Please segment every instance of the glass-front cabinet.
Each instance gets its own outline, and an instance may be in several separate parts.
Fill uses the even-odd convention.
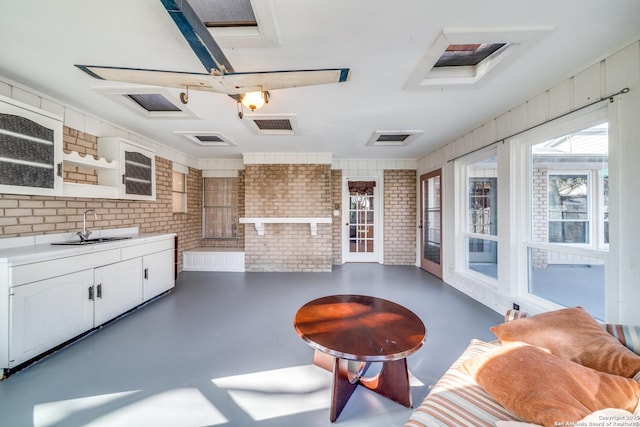
[[[118,168],[98,170],[98,182],[102,185],[110,186],[119,188],[119,198],[125,199],[148,200],[155,200],[155,152],[148,148],[130,141],[117,137],[98,138],[98,155],[105,158],[118,160]]]
[[[6,97],[0,96],[0,193],[23,194],[60,195],[62,191],[62,119],[52,114]]]

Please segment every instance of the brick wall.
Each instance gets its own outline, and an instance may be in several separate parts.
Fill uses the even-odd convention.
[[[64,127],[63,136],[64,150],[67,154],[71,151],[74,151],[86,156],[86,155],[96,157],[97,155],[97,137],[72,129],[68,127]],[[63,175],[64,182],[95,184],[98,182],[97,172],[93,169],[71,166],[68,164],[64,164]]]
[[[273,165],[247,165],[245,171],[245,217],[331,217],[331,174],[330,165],[318,164],[275,164]],[[332,230],[330,224],[318,224],[317,236],[311,236],[309,224],[266,224],[264,236],[258,236],[253,224],[246,224],[245,229],[245,270],[250,271],[331,271],[332,259]]]
[[[384,264],[415,265],[416,257],[416,170],[385,170],[384,175]]]
[[[87,226],[88,230],[95,229],[138,227],[141,233],[177,233],[180,251],[200,245],[202,216],[201,201],[202,173],[198,170],[189,168],[188,181],[188,212],[184,214],[172,214],[172,161],[156,156],[156,201],[140,201],[105,199],[0,194],[0,238],[45,234],[73,232],[81,230],[84,209],[94,209],[98,217],[97,221],[88,216]],[[97,138],[65,127],[64,134],[64,150],[70,150],[93,155],[97,153]],[[88,184],[96,184],[91,173],[79,173],[76,168],[65,168],[65,179]],[[182,267],[182,257],[179,253],[179,272]]]

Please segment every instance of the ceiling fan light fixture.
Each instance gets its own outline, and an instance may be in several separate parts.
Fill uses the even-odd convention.
[[[254,92],[248,92],[244,94],[241,100],[241,103],[252,111],[259,109],[265,105],[269,100],[269,91],[256,91]]]

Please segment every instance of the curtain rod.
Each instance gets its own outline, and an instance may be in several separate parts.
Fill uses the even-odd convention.
[[[604,101],[609,100],[612,104],[615,96],[628,93],[630,89],[626,87],[615,93],[601,98],[588,104],[558,116],[515,133],[505,137],[461,155],[455,157],[447,161],[447,163],[474,153],[481,150],[492,146],[509,139],[547,124],[569,115],[590,107]]]

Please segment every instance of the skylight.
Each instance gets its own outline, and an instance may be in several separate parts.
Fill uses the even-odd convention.
[[[198,16],[206,26],[211,28],[222,27],[257,27],[258,25],[250,0],[190,0],[191,5]]]
[[[198,16],[208,29],[220,47],[227,48],[245,47],[249,48],[258,47],[274,47],[280,44],[278,34],[271,8],[271,2],[262,0],[189,0],[190,4]]]
[[[148,118],[176,119],[185,118],[198,118],[200,117],[196,114],[185,105],[181,103],[178,97],[171,91],[165,88],[149,86],[120,86],[98,87],[94,89],[101,93],[112,96],[119,102],[123,104]]]
[[[234,146],[236,145],[219,132],[213,131],[174,131],[173,134],[181,135],[187,138],[191,141],[197,144],[202,146],[217,147],[225,147]]]
[[[487,44],[484,43],[480,44],[450,44],[445,51],[440,57],[434,66],[435,67],[468,66],[476,66],[500,49],[506,45],[506,43],[497,43]]]
[[[495,73],[499,67],[503,68],[509,61],[513,61],[516,56],[552,29],[551,27],[532,27],[526,28],[492,29],[481,30],[476,29],[470,30],[458,29],[444,30],[426,52],[407,82],[405,88],[410,90],[436,88],[448,85],[475,85],[487,76]]]
[[[157,93],[151,93],[147,94],[131,94],[123,95],[136,102],[141,107],[150,112],[174,112],[181,111],[181,109],[168,99],[162,95]]]

